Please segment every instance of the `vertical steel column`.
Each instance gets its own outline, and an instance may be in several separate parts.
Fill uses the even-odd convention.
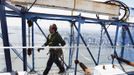
[[[113,46],[114,50],[114,53],[117,57],[118,55],[116,51],[116,48],[118,37],[119,25],[120,24],[117,24],[116,31],[116,33],[114,43],[114,48]],[[125,70],[123,66],[122,67],[122,63],[121,65],[119,60],[117,60],[120,66],[125,73]],[[112,61],[112,65],[114,62],[114,58]]]
[[[78,28],[77,41],[77,47],[76,56],[76,60],[78,60],[79,48],[80,36],[80,30],[81,26],[80,28],[81,24],[81,15],[79,15],[79,17],[78,22],[79,20],[78,24]],[[77,64],[75,64],[75,71],[74,75],[77,75]]]
[[[101,32],[100,37],[99,48],[97,60],[97,64],[99,64],[100,56],[100,54],[102,46],[103,38],[102,40],[103,36],[103,27],[101,25]]]
[[[121,50],[121,56],[123,59],[124,52],[125,46],[124,48],[125,44],[126,32],[125,26],[122,26],[122,43],[121,47],[122,45]]]
[[[116,34],[114,44],[115,48],[114,46],[114,53],[117,57],[118,55],[116,51],[116,47],[118,39],[117,40],[118,36],[119,29],[119,25],[118,23],[116,30]],[[117,60],[120,66],[124,72],[126,72],[124,68],[119,60]]]
[[[118,35],[119,28],[118,24],[116,28],[116,33],[114,41],[114,54],[118,56],[116,51],[116,47],[118,38],[117,39]],[[112,62],[113,64],[113,61]]]
[[[134,48],[134,41],[129,28],[128,27],[127,25],[127,29],[128,35],[130,39],[133,46]]]
[[[3,43],[4,48],[5,47],[9,47],[9,41],[8,32],[7,25],[6,17],[5,13],[6,15],[5,11],[5,7],[4,3],[5,5],[5,0],[0,0],[0,20],[2,33]],[[10,54],[10,49],[6,49],[8,48],[4,49],[5,57],[6,66],[7,72],[11,72],[12,70],[12,66]]]
[[[33,65],[32,71],[35,71],[35,59],[33,58],[35,58],[34,54],[35,56],[34,51],[36,49],[32,48],[32,67]],[[32,26],[32,47],[34,47],[34,23]]]
[[[24,13],[22,16],[22,41],[23,47],[26,47],[26,21]],[[23,70],[26,71],[27,71],[27,59],[26,48],[23,48]]]
[[[23,60],[22,54],[21,56],[20,53],[16,50],[18,49],[12,48],[11,48],[12,50],[20,59],[20,60],[24,61]],[[27,65],[29,69],[31,69],[33,68],[29,65],[31,64],[29,64]],[[10,47],[12,47],[14,46],[9,42]],[[0,38],[3,39],[2,36],[2,34],[0,34]]]
[[[74,37],[74,31],[72,30],[74,30],[73,26],[73,22],[69,22],[71,23],[70,28],[71,26],[70,37],[70,43],[69,44],[71,48],[69,48],[69,67],[73,66],[72,65],[72,54],[73,56],[72,49],[73,49],[72,46],[74,39],[73,35]],[[74,21],[74,23],[75,23],[75,22]]]
[[[118,24],[116,28],[116,33],[114,41],[114,48],[113,46],[114,50],[114,53],[117,57],[118,55],[116,51],[116,47],[118,38],[117,39],[118,35],[119,27]],[[114,62],[114,58],[112,61],[112,65]]]

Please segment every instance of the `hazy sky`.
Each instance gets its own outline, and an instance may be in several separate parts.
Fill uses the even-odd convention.
[[[129,7],[133,7],[134,9],[134,0],[119,0],[121,1],[128,5]]]

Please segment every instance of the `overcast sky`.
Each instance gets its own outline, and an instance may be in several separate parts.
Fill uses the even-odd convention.
[[[130,7],[133,7],[134,9],[134,0],[119,0],[123,2]]]

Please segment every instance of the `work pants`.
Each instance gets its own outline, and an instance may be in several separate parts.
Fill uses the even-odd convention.
[[[64,66],[60,60],[59,61],[59,57],[56,52],[52,51],[50,51],[50,54],[47,64],[45,71],[44,70],[43,75],[47,75],[53,64],[54,63],[57,65],[61,72],[64,72],[65,70]]]

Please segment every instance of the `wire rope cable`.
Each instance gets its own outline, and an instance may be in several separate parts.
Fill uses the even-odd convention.
[[[119,20],[120,21],[124,21],[125,22],[128,18],[130,14],[130,11],[128,6],[124,3],[120,1],[116,0],[108,0],[110,1],[106,1],[105,3],[110,4],[114,4],[120,6],[120,9],[124,10],[124,14],[123,15]],[[121,16],[121,11],[120,14]]]

